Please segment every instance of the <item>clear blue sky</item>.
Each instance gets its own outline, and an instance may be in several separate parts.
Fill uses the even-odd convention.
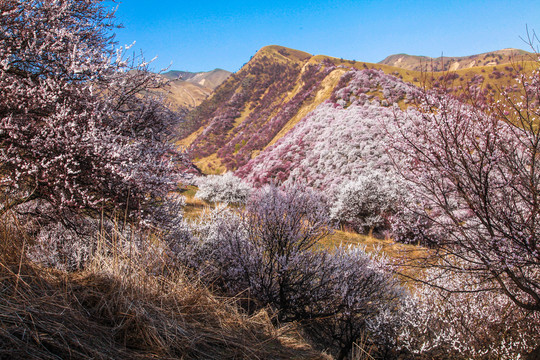
[[[312,53],[370,62],[377,62],[392,54],[403,53],[432,56],[465,56],[510,47],[528,49],[520,38],[525,36],[526,25],[540,32],[540,0],[460,1],[422,1],[418,0],[386,1],[315,0],[309,1],[284,0],[256,1],[241,1],[123,0],[118,3],[117,20],[125,26],[117,32],[117,41],[123,45],[137,41],[133,49],[143,51],[147,59],[159,56],[154,63],[156,70],[172,64],[171,70],[204,71],[220,68],[236,72],[262,46],[276,44]]]

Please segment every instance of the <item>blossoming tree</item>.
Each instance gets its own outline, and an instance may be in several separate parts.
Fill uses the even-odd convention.
[[[471,83],[460,98],[443,89],[425,92],[418,98],[420,115],[400,124],[399,135],[395,137],[394,147],[401,156],[400,170],[409,183],[413,201],[409,210],[419,221],[413,222],[410,216],[405,218],[405,227],[423,224],[422,231],[411,232],[421,237],[421,241],[431,246],[437,258],[433,264],[453,273],[464,273],[477,291],[492,291],[506,294],[517,306],[530,311],[540,311],[540,169],[540,73],[538,69],[529,74],[520,70],[516,79],[519,89],[512,86],[500,89],[499,97],[491,101],[483,95],[477,84]],[[448,286],[448,290],[460,292],[465,289]]]
[[[147,205],[161,198],[177,183],[179,172],[178,162],[185,163],[184,156],[176,153],[171,145],[166,142],[170,125],[177,120],[176,114],[169,110],[153,90],[163,85],[161,79],[148,71],[148,63],[137,64],[136,59],[126,60],[122,50],[114,50],[113,28],[114,12],[107,11],[100,0],[10,0],[0,2],[0,192],[1,198],[0,214],[15,209],[31,201],[49,205],[58,216],[67,211],[103,212],[108,215],[118,209],[136,219],[143,218],[151,208]]]

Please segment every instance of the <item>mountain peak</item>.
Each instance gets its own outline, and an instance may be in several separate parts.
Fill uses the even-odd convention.
[[[269,45],[265,46],[258,51],[256,55],[263,56],[282,57],[290,60],[297,61],[305,61],[312,57],[312,55],[306,52],[285,47],[277,45]]]

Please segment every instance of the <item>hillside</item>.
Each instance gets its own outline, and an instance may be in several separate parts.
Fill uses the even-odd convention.
[[[300,51],[277,46],[268,46],[260,50],[238,73],[234,74],[217,89],[213,95],[187,116],[186,120],[179,129],[179,138],[178,145],[188,148],[196,164],[206,172],[221,172],[227,169],[236,169],[244,165],[259,152],[282,136],[304,117],[321,103],[329,98],[342,76],[350,67],[365,68],[378,66],[374,64],[353,62],[322,56],[314,56]]]
[[[476,66],[457,70],[450,73],[428,73],[382,64],[374,64],[319,55],[313,56],[307,53],[274,45],[261,48],[240,71],[232,75],[215,90],[212,96],[187,115],[186,119],[178,128],[178,145],[188,149],[195,163],[206,173],[221,173],[227,170],[236,170],[244,166],[291,131],[296,125],[328,100],[340,89],[346,87],[351,75],[345,75],[350,71],[380,70],[383,74],[389,75],[404,84],[424,85],[432,87],[443,86],[453,87],[460,91],[460,85],[472,81],[480,87],[486,96],[495,95],[500,87],[510,85],[517,67],[533,68],[529,62],[509,63],[511,55],[497,57],[497,66]],[[383,89],[372,89],[368,95],[382,103],[385,98],[379,94]],[[396,105],[404,107],[403,100]],[[478,64],[490,64],[484,61]]]
[[[513,49],[509,48],[481,54],[461,57],[450,57],[442,56],[437,58],[433,58],[425,56],[416,56],[405,54],[397,54],[389,56],[378,63],[408,70],[421,71],[453,71],[484,66],[495,66],[515,62],[531,60],[534,54],[518,49]]]
[[[361,174],[376,172],[384,173],[387,179],[392,172],[392,161],[386,153],[389,138],[388,131],[396,119],[402,123],[415,117],[415,113],[404,110],[417,88],[379,70],[352,70],[344,74],[328,100],[321,104],[308,115],[300,120],[293,129],[288,132],[273,145],[266,148],[259,155],[237,170],[236,174],[257,186],[274,181],[284,182],[305,181],[307,185],[334,193],[344,184],[358,178]]]

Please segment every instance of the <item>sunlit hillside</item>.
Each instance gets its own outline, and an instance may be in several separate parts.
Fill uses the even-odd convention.
[[[315,56],[300,51],[272,45],[262,48],[241,70],[233,75],[214,91],[211,97],[190,113],[178,129],[178,145],[189,149],[196,164],[206,173],[219,173],[240,168],[269,146],[285,135],[302,119],[324,102],[343,85],[340,81],[345,73],[350,70],[378,69],[403,81],[422,87],[454,87],[458,93],[466,83],[474,81],[490,95],[496,95],[500,87],[510,85],[518,69],[530,70],[533,66],[530,57],[518,59],[509,55],[499,57],[496,52],[497,63],[477,61],[479,66],[457,66],[450,71],[423,72],[413,69],[381,64],[374,64],[319,55]],[[392,65],[400,64],[389,61]]]

